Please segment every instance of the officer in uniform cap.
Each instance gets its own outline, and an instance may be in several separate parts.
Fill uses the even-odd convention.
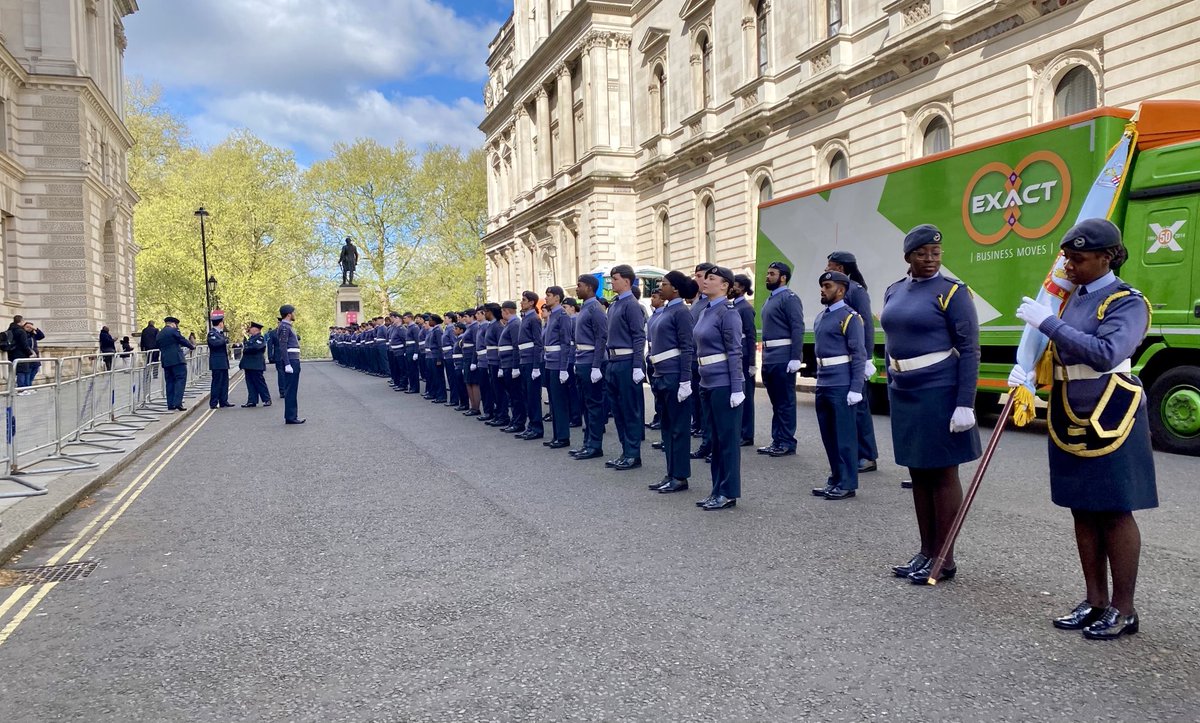
[[[298,417],[298,390],[301,370],[299,338],[294,329],[295,307],[286,303],[279,309],[280,321],[276,336],[277,358],[283,360],[283,371],[285,375],[284,404],[284,416],[286,424],[303,424],[306,420]]]
[[[712,491],[710,495],[696,504],[704,510],[713,511],[735,507],[740,495],[740,441],[741,413],[738,408],[745,400],[742,355],[743,336],[740,316],[727,296],[735,275],[728,269],[717,265],[706,273],[702,289],[709,300],[699,316],[694,332],[699,371],[700,393],[704,415],[710,426]]]
[[[745,274],[736,274],[729,293],[742,320],[743,338],[743,351],[742,362],[745,381],[744,388],[747,398],[741,406],[742,412],[741,429],[741,446],[753,446],[755,425],[754,394],[756,383],[757,338],[756,315],[753,305],[748,299],[754,292],[752,280]]]
[[[230,364],[228,354],[228,337],[225,331],[224,314],[213,314],[210,319],[211,324],[207,336],[207,345],[209,349],[209,368],[211,376],[209,407],[213,409],[235,406],[228,402],[229,376]]]
[[[1050,341],[1048,352],[1053,362],[1053,382],[1047,419],[1051,498],[1056,505],[1071,508],[1086,592],[1085,598],[1074,610],[1052,622],[1059,629],[1078,630],[1088,639],[1107,640],[1138,632],[1139,618],[1133,605],[1142,539],[1132,511],[1158,507],[1156,480],[1146,400],[1141,383],[1131,372],[1132,359],[1145,337],[1150,321],[1150,303],[1135,289],[1114,274],[1127,257],[1118,227],[1099,218],[1083,220],[1064,235],[1065,275],[1076,287],[1058,315],[1027,296],[1017,312],[1018,318],[1043,333]],[[1018,365],[1010,376],[1010,386],[1025,383],[1025,372]],[[1112,579],[1111,597],[1108,588],[1109,571]]]
[[[804,325],[803,308],[799,297],[787,287],[791,277],[791,268],[785,263],[777,261],[769,265],[765,282],[770,294],[762,309],[763,358],[762,363],[763,380],[772,408],[772,442],[765,447],[758,448],[758,453],[776,457],[794,455],[796,448],[796,375],[800,368],[803,348]]]
[[[680,492],[687,489],[691,470],[689,424],[691,417],[691,405],[689,399],[694,393],[691,371],[695,355],[692,317],[681,297],[694,295],[695,282],[681,271],[671,271],[663,278],[659,291],[664,303],[663,309],[651,317],[648,328],[652,351],[650,359],[653,364],[651,386],[657,398],[661,399],[662,447],[666,456],[667,474],[663,479],[649,485],[650,489],[662,493]]]
[[[981,447],[973,408],[979,369],[979,327],[975,307],[966,283],[941,275],[942,234],[936,227],[926,224],[915,227],[904,239],[904,259],[909,265],[909,275],[886,290],[879,320],[886,336],[885,359],[888,366],[888,392],[891,409],[893,445],[896,463],[909,468],[921,542],[921,550],[906,563],[892,567],[894,573],[917,584],[927,583],[934,555],[940,551],[963,499],[958,465],[981,457]],[[940,579],[949,579],[957,573],[951,550]]]
[[[841,500],[854,497],[858,486],[857,437],[854,408],[863,403],[864,367],[866,360],[862,331],[862,319],[844,300],[852,280],[841,272],[827,271],[819,277],[821,302],[827,308],[814,319],[814,348],[817,366],[815,409],[819,428],[831,471],[825,485],[812,490],[812,495],[832,500]]]
[[[164,326],[158,333],[156,340],[164,376],[166,400],[168,409],[185,412],[182,402],[187,376],[187,366],[183,348],[193,349],[196,347],[182,335],[178,328],[179,320],[172,316],[164,317]]]
[[[239,363],[239,368],[244,371],[248,395],[248,400],[242,407],[256,407],[260,399],[264,407],[271,406],[271,398],[268,386],[264,377],[266,366],[266,340],[262,334],[263,324],[251,321],[250,326],[250,333],[243,345],[243,351],[242,358]]]
[[[864,347],[868,358],[864,368],[864,376],[869,381],[877,371],[872,361],[875,345],[875,328],[870,299],[865,280],[858,267],[856,258],[851,252],[835,251],[828,256],[827,271],[836,271],[844,274],[851,280],[844,302],[859,315],[863,323]],[[854,406],[858,440],[858,471],[862,473],[876,471],[878,454],[870,405],[870,384],[865,384],[863,388],[864,404]]]

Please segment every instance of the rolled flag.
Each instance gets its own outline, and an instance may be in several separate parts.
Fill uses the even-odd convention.
[[[1102,170],[1091,186],[1080,210],[1076,222],[1091,218],[1110,219],[1126,179],[1125,170],[1137,140],[1136,116],[1127,124],[1120,140],[1110,151]],[[1048,338],[1033,327],[1025,326],[1017,350],[1017,363],[1026,373],[1026,381],[1012,390],[1011,394],[1014,398],[1013,419],[1018,426],[1023,426],[1034,419],[1034,396],[1037,386],[1052,383],[1051,370],[1047,364],[1040,364],[1048,347]],[[1052,268],[1039,289],[1036,300],[1058,315],[1064,302],[1074,289],[1074,285],[1067,279],[1064,271],[1065,257],[1061,250],[1056,257]]]

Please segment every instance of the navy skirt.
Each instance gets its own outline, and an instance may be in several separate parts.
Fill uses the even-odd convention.
[[[978,459],[982,453],[978,427],[959,433],[950,433],[949,426],[956,404],[957,386],[926,388],[916,391],[899,390],[889,385],[888,392],[891,414],[892,439],[896,464],[910,468],[927,469],[952,467]]]
[[[1127,512],[1158,507],[1155,469],[1146,403],[1144,396],[1135,415],[1133,427],[1123,444],[1110,454],[1094,457],[1081,457],[1061,450],[1052,439],[1048,439],[1051,495],[1055,505],[1077,510],[1100,512]]]

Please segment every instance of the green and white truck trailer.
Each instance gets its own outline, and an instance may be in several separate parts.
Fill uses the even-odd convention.
[[[820,308],[817,280],[832,250],[854,252],[870,289],[877,316],[885,287],[905,275],[901,241],[909,228],[931,222],[943,231],[943,273],[964,280],[973,291],[981,328],[980,401],[994,402],[1004,392],[1024,325],[1013,315],[1023,296],[1035,296],[1056,258],[1061,237],[1075,221],[1084,198],[1134,114],[1125,109],[1105,108],[761,204],[756,259],[756,278],[765,278],[768,263],[784,259],[793,269],[792,289],[801,296],[809,321]],[[1159,449],[1200,456],[1200,255],[1195,228],[1200,214],[1200,103],[1185,101],[1144,102],[1135,120],[1140,135],[1111,218],[1121,229],[1130,257],[1118,274],[1148,297],[1154,313],[1149,334],[1132,361],[1147,390],[1153,438]],[[882,365],[872,397],[886,403]],[[806,369],[813,370],[810,332],[805,350]],[[877,332],[876,358],[882,358],[884,337]]]

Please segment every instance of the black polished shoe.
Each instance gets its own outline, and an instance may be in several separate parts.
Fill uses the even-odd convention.
[[[1092,606],[1088,601],[1084,600],[1069,613],[1052,621],[1054,627],[1065,630],[1082,630],[1100,619],[1108,608]]]
[[[707,449],[702,446],[700,448],[690,453],[690,459],[701,459],[705,458],[710,455],[711,451]]]
[[[779,448],[773,441],[771,444],[766,446],[757,448],[756,453],[761,454],[768,455]]]
[[[651,448],[658,450],[664,450],[664,443],[661,441],[656,441],[651,444]]]
[[[704,435],[703,430],[693,429],[691,432],[691,438],[703,438]]]
[[[571,446],[570,445],[570,440],[555,440],[546,445],[551,449],[559,449]]]
[[[823,497],[836,488],[833,484],[828,484],[821,488],[812,488],[811,491],[812,496],[817,497]]]
[[[619,456],[619,457],[605,461],[605,466],[609,468],[613,468],[620,462],[625,458]]]
[[[878,467],[875,460],[861,459],[858,465],[858,473],[867,473],[877,471]]]
[[[660,487],[657,491],[661,494],[685,491],[688,489],[688,483],[686,479],[683,480],[673,479],[670,484]]]
[[[655,491],[662,487],[668,486],[670,484],[675,480],[668,475],[661,480],[657,482],[649,484],[648,487],[651,491]]]
[[[824,497],[828,500],[843,500],[855,497],[856,495],[856,490],[846,490],[839,487],[834,487],[833,489],[825,493]]]
[[[929,558],[919,552],[906,563],[902,565],[898,565],[891,568],[895,576],[900,577],[906,577],[915,570],[920,569],[929,563]]]
[[[661,422],[656,421],[646,425],[648,429],[655,430],[659,430],[663,428]]]
[[[552,420],[552,415],[549,413],[545,413],[542,418],[542,421],[546,422]]]
[[[544,439],[544,433],[531,433],[527,432],[518,438],[528,441]]]
[[[582,428],[583,425],[581,421],[579,422],[572,422],[569,424],[569,428]]]
[[[306,419],[298,419],[294,420],[286,420],[285,423],[290,425],[295,424],[304,424],[306,421]]]
[[[702,508],[712,501],[714,497],[712,494],[708,496],[695,502],[695,506]]]
[[[724,496],[717,496],[713,498],[700,509],[707,511],[714,511],[736,507],[737,500],[733,498],[728,498]]]
[[[740,446],[743,447],[747,447],[754,446],[754,441],[751,437],[747,439],[742,439]]]
[[[1126,616],[1122,615],[1119,610],[1111,606],[1104,610],[1099,619],[1082,629],[1083,636],[1090,640],[1114,640],[1125,634],[1133,635],[1139,631],[1139,620],[1136,613]]]
[[[619,471],[626,471],[641,467],[642,465],[640,458],[621,458],[612,468]]]
[[[511,424],[501,429],[502,432],[512,434],[523,431],[523,427]]]
[[[579,460],[585,460],[603,457],[604,455],[603,451],[599,449],[591,449],[583,451],[578,454],[574,455],[574,459]]]
[[[710,454],[705,456],[704,461],[707,464],[712,464],[712,455]]]
[[[793,448],[781,448],[777,447],[776,449],[768,453],[771,457],[776,457],[792,456],[796,454],[796,450]]]
[[[482,414],[477,417],[477,421],[486,423],[490,421],[495,417],[492,415]]]
[[[929,559],[923,567],[914,570],[906,577],[910,582],[916,585],[923,585],[928,583],[932,569],[933,560]],[[955,567],[944,568],[936,581],[940,583],[954,578],[958,569]]]
[[[581,447],[568,450],[568,454],[573,457],[578,454],[579,454],[588,450],[585,446],[581,446]]]
[[[268,401],[266,403],[265,401],[262,405],[264,408],[272,406],[272,402]]]
[[[249,403],[241,405],[242,408],[256,408],[258,404],[250,404]]]
[[[485,423],[487,426],[501,428],[511,425],[511,420],[504,418],[493,418]]]
[[[220,409],[221,408],[228,408],[236,406],[237,405],[225,403],[227,404],[222,404],[218,405]]]
[[[481,412],[478,410],[467,409],[467,410],[463,412],[463,416],[470,417],[477,417],[481,416]]]
[[[912,480],[903,480],[901,483],[901,487],[904,489],[912,489],[913,485]]]

